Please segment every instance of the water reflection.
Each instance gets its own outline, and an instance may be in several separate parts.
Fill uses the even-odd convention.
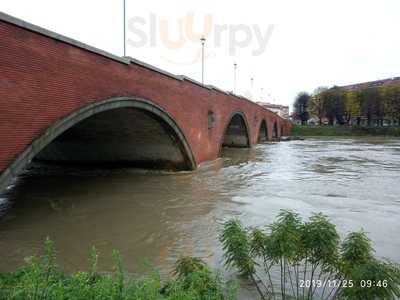
[[[192,255],[201,257],[215,267],[221,267],[221,253],[218,241],[218,229],[222,220],[236,216],[248,225],[262,225],[270,222],[280,209],[294,209],[306,217],[312,212],[321,211],[332,218],[342,235],[351,230],[365,229],[375,244],[378,255],[387,257],[400,262],[400,246],[398,218],[400,211],[399,192],[400,159],[400,141],[388,139],[314,139],[281,143],[262,144],[250,149],[225,149],[223,159],[198,171],[169,174],[121,169],[116,170],[60,168],[37,165],[21,176],[8,194],[0,196],[0,211],[3,215],[0,224],[0,271],[12,270],[23,263],[23,258],[36,253],[47,235],[56,242],[60,263],[69,271],[85,269],[90,246],[95,245],[101,254],[100,268],[108,271],[111,267],[111,249],[119,249],[124,258],[127,269],[132,272],[146,272],[150,265],[160,267],[163,274],[170,270],[174,261],[182,255]]]

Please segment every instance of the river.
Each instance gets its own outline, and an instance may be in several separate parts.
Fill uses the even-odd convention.
[[[99,269],[111,270],[111,249],[118,249],[122,255],[125,267],[129,272],[144,273],[156,267],[163,274],[168,274],[176,259],[184,255],[201,257],[215,268],[222,268],[222,255],[218,239],[221,221],[237,216],[247,225],[264,225],[270,223],[281,209],[293,209],[306,218],[313,212],[322,212],[331,218],[342,236],[351,231],[363,228],[373,241],[377,256],[384,257],[400,262],[400,140],[384,138],[334,138],[262,144],[250,149],[225,149],[223,158],[194,172],[169,173],[140,171],[129,169],[93,169],[57,167],[37,164],[33,164],[0,199],[0,272],[11,271],[24,263],[24,258],[38,253],[47,235],[56,243],[59,264],[69,271],[86,269],[88,255],[91,247],[95,245],[100,254]]]

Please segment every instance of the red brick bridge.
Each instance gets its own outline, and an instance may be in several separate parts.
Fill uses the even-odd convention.
[[[0,14],[0,191],[34,159],[60,163],[119,163],[134,166],[194,170],[202,163],[218,159],[222,146],[247,147],[268,140],[279,140],[280,136],[290,134],[291,124],[270,111],[244,98],[183,76],[178,76],[129,57],[119,57],[4,14]]]

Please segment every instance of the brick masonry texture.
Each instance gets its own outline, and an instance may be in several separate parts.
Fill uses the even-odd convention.
[[[6,170],[9,166],[32,142],[43,134],[48,127],[75,111],[94,102],[116,97],[129,96],[145,99],[159,106],[171,115],[185,136],[190,146],[197,164],[216,159],[219,154],[225,129],[235,111],[241,111],[247,120],[250,144],[254,145],[257,141],[262,120],[266,121],[268,129],[268,136],[272,137],[273,125],[276,121],[279,135],[290,135],[291,123],[279,117],[273,113],[246,99],[225,93],[213,88],[206,88],[191,80],[175,78],[134,62],[128,64],[33,31],[28,30],[0,19],[0,173]],[[209,111],[213,111],[215,118],[215,127],[208,129],[207,116]]]

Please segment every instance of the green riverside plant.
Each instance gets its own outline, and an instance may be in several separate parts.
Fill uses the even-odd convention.
[[[400,295],[400,268],[398,264],[376,258],[370,241],[364,231],[351,232],[341,241],[334,224],[322,213],[314,214],[305,222],[297,213],[283,209],[272,224],[262,228],[247,228],[237,219],[229,220],[224,223],[220,236],[226,266],[235,268],[244,280],[248,279],[263,300],[274,299],[398,299]],[[166,282],[162,282],[159,275],[155,273],[142,277],[131,277],[124,271],[122,258],[118,251],[112,251],[113,273],[98,273],[98,253],[94,246],[90,252],[88,271],[67,274],[56,264],[56,250],[52,241],[48,239],[44,242],[43,255],[26,258],[27,265],[14,272],[0,274],[0,299],[22,300],[67,299],[75,300],[98,299],[123,300],[127,299],[166,300],[231,300],[236,299],[237,286],[233,283],[224,281],[221,275],[214,272],[199,258],[183,257],[176,262],[173,274]]]
[[[307,221],[303,221],[298,214],[291,211],[282,210],[273,223],[263,228],[245,228],[238,219],[229,220],[224,223],[220,238],[223,247],[226,266],[236,268],[240,275],[248,278],[255,287],[262,299],[395,299],[400,296],[400,266],[392,262],[379,260],[374,257],[371,242],[363,231],[349,233],[345,239],[341,242],[335,226],[327,217],[320,213],[312,215]]]
[[[92,248],[89,257],[89,265],[88,272],[78,272],[74,274],[65,274],[56,263],[55,247],[52,241],[47,239],[44,244],[43,255],[39,257],[31,257],[27,259],[28,265],[12,273],[0,273],[0,300],[7,300],[70,300],[86,300],[90,299],[113,300],[125,300],[130,299],[139,300],[154,300],[158,299],[169,300],[231,300],[236,299],[236,288],[234,284],[224,282],[220,276],[212,272],[201,259],[185,257],[176,262],[175,275],[163,284],[158,273],[139,278],[134,278],[126,274],[123,269],[122,258],[117,250],[112,253],[114,272],[107,274],[100,274],[97,269],[98,261],[98,254],[96,249]]]

